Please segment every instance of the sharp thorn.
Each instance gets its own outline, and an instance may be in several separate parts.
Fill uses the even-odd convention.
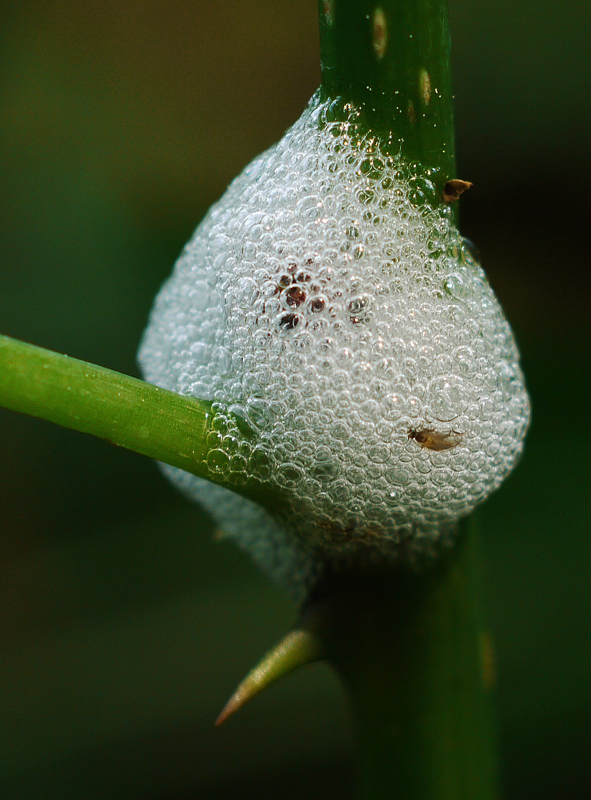
[[[308,630],[302,629],[291,630],[272,650],[271,649],[249,673],[240,684],[226,705],[214,725],[219,726],[254,696],[283,676],[288,674],[299,667],[320,660],[323,656],[323,650],[318,637]]]

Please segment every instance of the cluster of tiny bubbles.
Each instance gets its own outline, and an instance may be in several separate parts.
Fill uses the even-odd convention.
[[[273,484],[285,499],[284,508],[272,515],[233,493],[171,468],[167,472],[188,494],[204,503],[227,533],[248,549],[272,576],[293,589],[313,580],[320,560],[355,556],[406,558],[417,564],[437,552],[455,522],[496,489],[518,459],[529,420],[529,404],[512,332],[481,267],[474,247],[456,231],[448,205],[435,201],[436,173],[384,154],[370,137],[356,136],[355,110],[322,103],[317,97],[279,143],[248,165],[198,227],[156,300],[139,355],[146,380],[176,392],[212,400],[215,416],[207,464],[212,474],[239,488],[249,477]],[[242,419],[255,435],[245,436],[232,420]]]

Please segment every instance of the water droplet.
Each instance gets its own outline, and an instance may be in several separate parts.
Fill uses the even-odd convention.
[[[316,220],[322,214],[322,200],[318,197],[314,195],[310,195],[303,198],[296,204],[296,212],[303,220],[308,221]]]
[[[320,313],[325,309],[326,305],[326,298],[319,296],[312,299],[309,305],[310,312],[315,314]]]
[[[325,483],[335,480],[340,473],[340,467],[335,461],[318,461],[312,468],[312,474],[315,479]]]
[[[280,331],[285,333],[290,332],[296,329],[301,325],[302,319],[300,315],[293,313],[285,313],[277,317],[277,325]]]
[[[272,343],[272,332],[265,330],[258,330],[254,336],[254,341],[255,347],[260,348],[264,348],[268,346]]]
[[[410,396],[407,401],[407,405],[408,411],[409,416],[414,418],[420,416],[422,409],[422,404],[419,398],[414,396]]]
[[[369,457],[374,463],[379,464],[384,464],[389,460],[390,454],[389,448],[384,445],[377,445],[370,448],[368,452]]]
[[[408,484],[411,478],[410,472],[408,470],[396,468],[388,472],[387,477],[393,484],[398,485],[404,485]]]
[[[300,469],[296,466],[292,464],[287,464],[282,471],[283,476],[286,482],[290,483],[295,484],[302,479],[302,473]]]
[[[296,308],[302,305],[306,299],[306,293],[303,288],[295,284],[284,290],[282,294],[285,304],[291,308]]]
[[[386,419],[394,421],[398,419],[406,413],[407,406],[406,403],[406,398],[401,393],[393,393],[386,396],[382,402],[382,405],[384,409]]]
[[[243,455],[236,454],[231,457],[230,461],[231,469],[236,472],[246,472],[247,468],[247,460]]]
[[[453,273],[446,278],[443,283],[443,289],[449,296],[460,299],[466,298],[468,294],[466,285],[463,279],[457,273]]]
[[[374,422],[380,419],[380,408],[379,404],[376,400],[370,399],[362,403],[359,407],[359,413],[362,418]]]
[[[230,460],[228,454],[219,449],[214,449],[209,452],[207,458],[207,464],[210,469],[215,472],[225,472],[229,471],[230,465]]]
[[[241,255],[244,260],[250,261],[256,256],[257,250],[256,244],[249,240],[243,243],[241,250]]]
[[[371,296],[367,294],[363,294],[350,300],[347,307],[348,309],[350,321],[354,324],[367,324],[371,319]]]
[[[357,193],[357,198],[361,204],[368,204],[372,202],[375,197],[375,193],[373,189],[368,188],[364,188]],[[370,214],[370,218],[374,215]]]
[[[431,381],[428,388],[428,398],[430,407],[438,420],[442,422],[452,421],[464,412],[469,396],[468,388],[464,380],[457,376],[438,376]]]
[[[221,433],[217,431],[211,431],[206,438],[206,442],[208,449],[212,449],[220,446],[222,442],[222,438],[223,438]]]
[[[276,414],[269,403],[259,398],[249,399],[246,405],[246,411],[247,421],[253,425],[256,429],[264,429],[272,426],[276,419]]]

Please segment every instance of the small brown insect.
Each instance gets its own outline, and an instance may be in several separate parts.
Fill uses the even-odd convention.
[[[443,451],[454,448],[460,444],[462,434],[452,430],[446,433],[442,433],[430,428],[428,429],[410,429],[408,433],[408,439],[414,439],[420,446],[436,451]]]

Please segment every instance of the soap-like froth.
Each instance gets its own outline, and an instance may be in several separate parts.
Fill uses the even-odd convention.
[[[432,173],[382,154],[374,141],[356,137],[354,121],[331,119],[331,110],[315,99],[281,141],[245,168],[198,227],[157,298],[139,355],[146,380],[176,392],[215,401],[219,423],[210,443],[209,468],[239,485],[252,473],[282,489],[286,505],[277,518],[240,497],[173,468],[166,471],[189,495],[202,501],[231,536],[248,549],[272,576],[295,591],[316,577],[322,560],[360,554],[416,559],[434,552],[452,526],[499,486],[518,458],[529,419],[529,404],[512,332],[470,245],[456,232],[449,207],[436,202]],[[257,436],[243,438],[227,418],[228,411],[245,419]]]

